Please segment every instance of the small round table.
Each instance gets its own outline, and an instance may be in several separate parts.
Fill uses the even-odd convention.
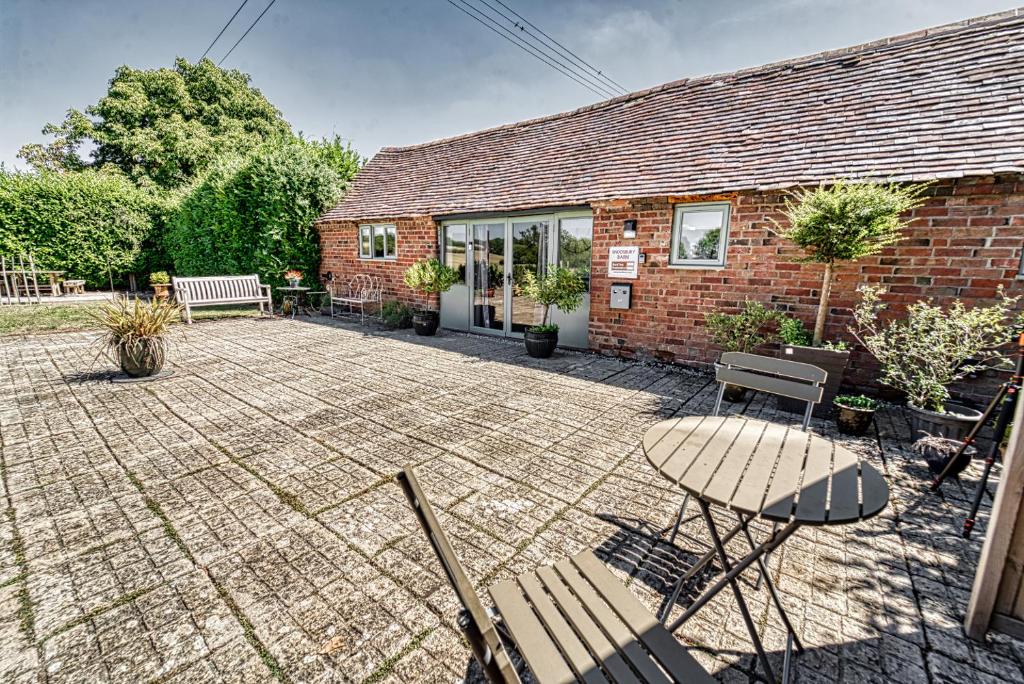
[[[283,286],[275,288],[277,291],[284,292],[282,303],[282,315],[284,315],[284,303],[291,300],[291,311],[290,318],[295,319],[296,311],[302,308],[303,296],[307,294],[311,288],[300,286]],[[308,306],[306,312],[309,316]]]
[[[889,488],[881,474],[851,451],[816,434],[784,425],[740,417],[691,416],[662,421],[648,430],[642,442],[647,459],[661,475],[678,486],[697,501],[715,547],[680,578],[668,606],[674,604],[684,583],[717,556],[726,574],[668,627],[672,633],[727,585],[731,586],[764,670],[774,682],[774,675],[740,590],[736,577],[755,562],[789,633],[783,679],[788,675],[791,645],[803,649],[781,603],[763,558],[803,525],[832,525],[858,522],[878,514],[888,504]],[[712,504],[734,511],[739,523],[725,535],[720,534],[709,511]],[[735,562],[728,557],[723,546],[740,531],[745,535],[752,552]],[[772,522],[776,527],[765,542],[756,545],[748,525],[754,517]]]

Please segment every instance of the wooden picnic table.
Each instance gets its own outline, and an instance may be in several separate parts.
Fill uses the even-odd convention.
[[[7,269],[6,274],[8,278],[10,278],[14,288],[25,290],[27,294],[35,283],[34,279],[39,276],[47,276],[48,284],[43,284],[44,287],[48,286],[53,296],[61,296],[60,278],[65,272],[61,270],[43,270],[39,269],[33,270],[11,269]]]
[[[888,503],[889,487],[879,472],[848,449],[816,434],[793,427],[737,416],[691,416],[663,421],[650,428],[642,440],[646,457],[659,473],[697,501],[715,546],[680,578],[665,613],[674,603],[684,583],[717,556],[726,574],[668,627],[672,633],[727,585],[731,586],[764,669],[773,681],[774,675],[736,580],[739,574],[756,563],[789,634],[782,679],[788,679],[791,645],[803,650],[765,566],[765,556],[803,525],[832,525],[858,522],[880,513]],[[724,535],[720,534],[710,512],[711,505],[727,508],[737,517],[738,524]],[[747,539],[751,552],[735,562],[725,553],[725,544],[740,531]],[[774,528],[768,540],[756,545],[748,523],[755,518],[772,521]]]

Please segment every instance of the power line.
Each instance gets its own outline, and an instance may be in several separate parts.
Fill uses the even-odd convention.
[[[600,97],[615,97],[604,89],[599,89],[585,82],[569,71],[564,69],[550,60],[528,43],[506,29],[491,18],[463,0],[458,1],[470,8],[475,13],[471,13],[451,0],[445,0],[450,4],[498,35],[578,83]]]
[[[235,11],[230,18],[204,52],[199,61],[205,58],[214,45],[220,38],[247,3],[249,0],[244,0]]]
[[[611,85],[626,93],[630,92],[629,90],[606,75],[601,71],[581,58],[524,17],[506,4],[500,0],[494,0],[500,5],[518,18],[527,26],[531,27],[537,31],[552,44],[558,48],[579,64],[589,69],[596,75]],[[529,32],[524,26],[522,30]]]
[[[237,41],[218,63],[219,67],[228,57],[233,51],[242,41],[276,2],[276,0],[271,0],[266,7]]]

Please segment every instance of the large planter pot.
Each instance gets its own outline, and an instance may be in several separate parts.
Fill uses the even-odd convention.
[[[528,329],[524,334],[524,339],[527,352],[531,357],[538,358],[548,358],[553,354],[558,342],[558,331],[546,332],[532,332]]]
[[[117,349],[118,358],[121,369],[127,375],[134,378],[147,377],[157,374],[163,367],[165,359],[166,346],[163,339],[150,339],[129,348],[122,344]]]
[[[813,416],[821,418],[826,417],[831,413],[833,399],[838,395],[840,387],[849,359],[850,351],[838,351],[814,347],[784,344],[780,347],[779,358],[804,363],[819,367],[827,372],[827,376],[821,401],[814,409]],[[807,402],[787,397],[778,397],[778,408],[783,411],[800,414],[806,410]]]
[[[968,407],[952,403],[945,403],[945,412],[940,413],[920,408],[911,404],[907,405],[912,432],[915,439],[925,434],[957,441],[961,441],[976,424],[981,417],[983,413]]]
[[[835,403],[836,420],[838,431],[843,434],[857,436],[861,436],[867,433],[871,425],[875,413],[875,409],[867,409],[843,406]]]
[[[413,318],[413,326],[416,334],[422,336],[431,336],[435,335],[439,325],[439,313],[435,311],[424,311],[414,313]]]
[[[165,301],[169,299],[171,287],[171,284],[161,284],[157,283],[151,285],[154,291],[154,299]]]

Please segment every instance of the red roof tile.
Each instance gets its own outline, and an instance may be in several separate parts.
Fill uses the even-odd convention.
[[[1024,171],[1024,10],[1020,9],[854,47],[732,73],[677,81],[570,112],[413,146],[381,149],[357,176],[347,197],[321,220],[399,217],[585,204],[593,200],[785,187],[844,177],[878,177],[913,180]]]

